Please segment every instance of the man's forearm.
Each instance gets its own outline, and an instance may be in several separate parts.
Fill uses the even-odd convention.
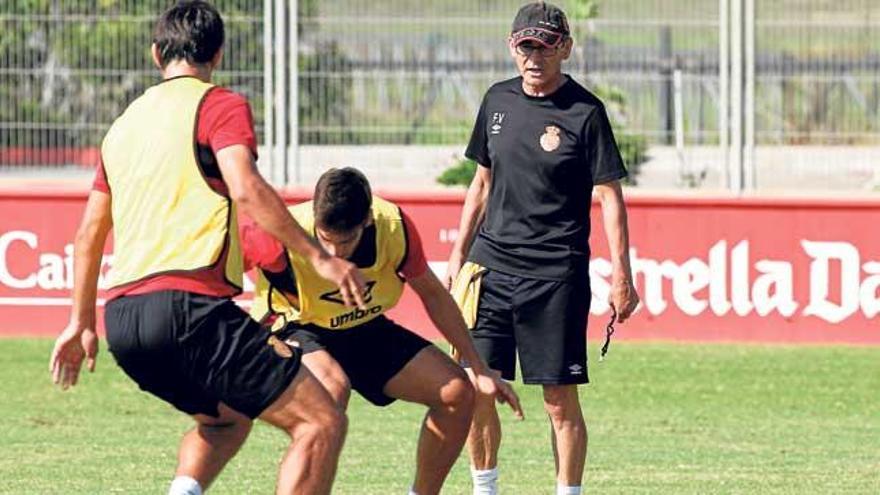
[[[74,245],[74,281],[72,295],[72,302],[71,319],[94,329],[94,321],[97,296],[97,288],[106,235],[92,227],[85,229],[78,232]]]
[[[634,286],[629,257],[629,239],[627,215],[622,192],[618,181],[611,184],[597,186],[603,214],[603,221],[612,263],[612,285],[609,297],[609,303],[616,309],[617,321],[623,323],[629,318],[638,306],[639,298]]]
[[[311,260],[324,252],[314,240],[309,237],[288,211],[284,203],[276,191],[259,176],[255,176],[242,196],[236,199],[241,212],[253,219],[260,227],[277,239],[286,247]]]
[[[74,259],[73,263],[74,275],[72,294],[72,306],[70,316],[71,321],[77,323],[81,328],[86,327],[94,328],[95,310],[97,295],[97,287],[99,278],[104,246],[112,226],[111,200],[109,194],[103,192],[93,191],[88,198],[82,220],[74,238]]]
[[[471,183],[466,194],[459,226],[458,235],[453,246],[453,255],[463,256],[467,251],[479,226],[483,221],[488,190],[488,185],[483,180],[476,180]]]
[[[608,194],[601,201],[604,229],[608,243],[612,266],[612,276],[614,280],[632,280],[629,252],[629,240],[627,215],[625,205],[621,194]]]

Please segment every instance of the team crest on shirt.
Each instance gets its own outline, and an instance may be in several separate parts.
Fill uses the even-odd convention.
[[[561,144],[560,128],[554,125],[545,126],[545,131],[540,138],[540,144],[543,150],[547,152],[554,152]]]

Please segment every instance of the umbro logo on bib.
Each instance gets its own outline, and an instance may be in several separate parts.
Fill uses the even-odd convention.
[[[326,301],[342,305],[346,304],[345,303],[341,295],[340,289],[334,291],[325,293],[320,295],[320,299]],[[372,291],[377,282],[375,281],[366,281],[363,297],[364,303],[370,303],[372,300]]]

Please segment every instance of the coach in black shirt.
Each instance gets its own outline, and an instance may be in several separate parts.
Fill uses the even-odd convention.
[[[450,286],[459,274],[480,279],[480,287],[473,337],[484,359],[507,379],[514,379],[517,350],[524,383],[543,385],[545,408],[552,422],[557,463],[557,494],[579,494],[586,454],[587,431],[579,404],[577,384],[588,383],[585,328],[591,295],[588,276],[591,196],[594,190],[601,204],[613,267],[611,301],[620,322],[626,321],[639,302],[630,271],[626,213],[619,180],[627,176],[602,101],[561,71],[562,61],[568,58],[573,47],[565,14],[554,5],[538,2],[524,5],[515,17],[508,46],[521,76],[492,85],[483,100],[465,156],[480,164],[466,196],[457,240],[450,258],[447,279]],[[498,471],[496,465],[501,432],[493,397],[479,397],[469,442],[475,493],[495,494]]]

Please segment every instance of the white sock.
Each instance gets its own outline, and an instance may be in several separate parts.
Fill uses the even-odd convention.
[[[418,495],[416,491],[411,487],[409,490],[408,495]]]
[[[167,495],[202,495],[202,489],[198,481],[188,476],[176,476],[172,482]]]
[[[473,483],[473,495],[497,495],[498,491],[497,490],[498,470],[497,466],[494,468],[486,470],[479,470],[471,466],[471,471]]]
[[[581,490],[581,486],[568,486],[560,484],[557,484],[557,489],[556,491],[557,495],[581,495],[582,491]]]

